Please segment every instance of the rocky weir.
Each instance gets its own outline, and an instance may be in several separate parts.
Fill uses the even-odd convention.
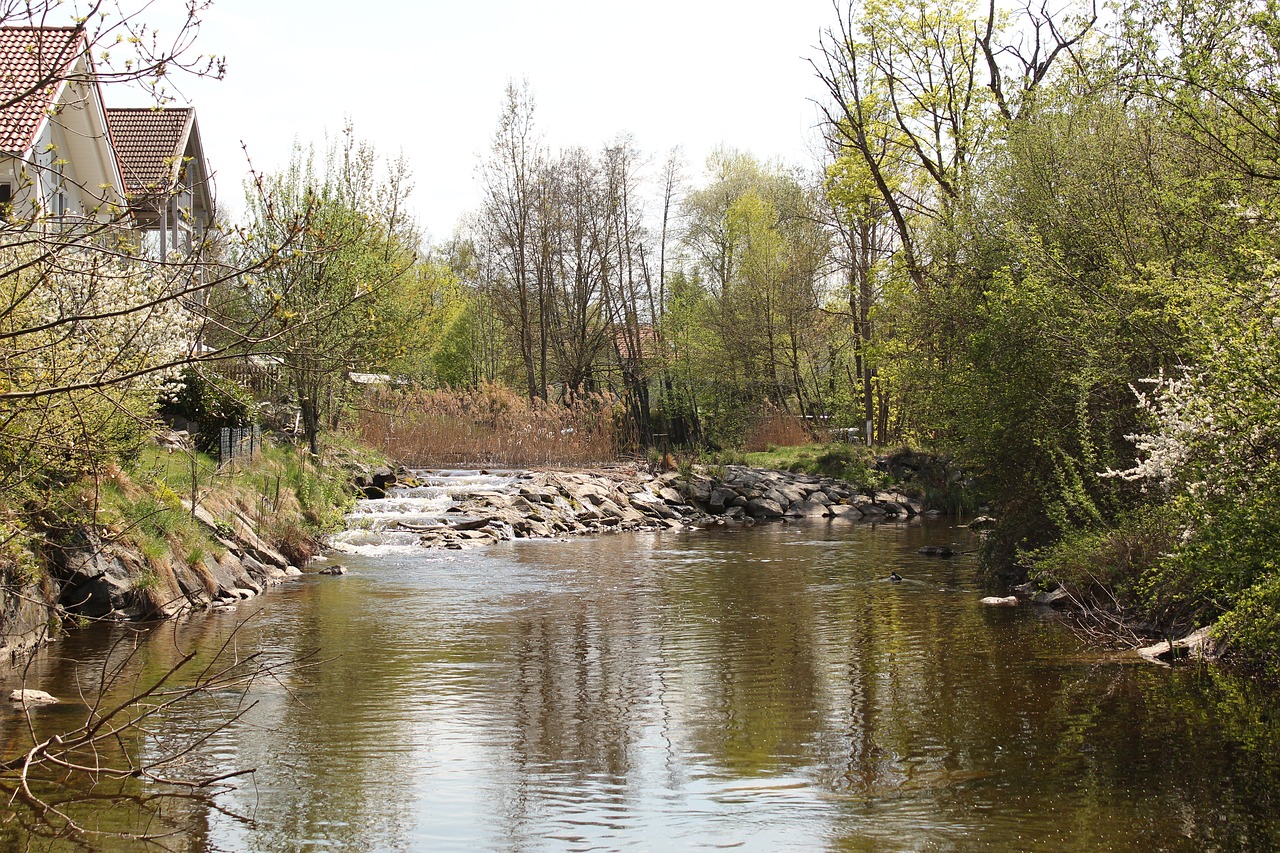
[[[338,551],[391,545],[462,549],[511,539],[540,538],[630,530],[673,528],[821,517],[846,521],[908,519],[925,513],[919,501],[895,491],[862,490],[852,484],[819,476],[728,466],[699,472],[653,474],[635,467],[614,467],[585,472],[549,471],[505,472],[423,472],[385,469],[358,477],[356,483],[367,498],[348,519],[349,530],[330,541]]]

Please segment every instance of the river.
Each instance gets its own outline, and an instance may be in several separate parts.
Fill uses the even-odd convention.
[[[77,723],[101,678],[102,662],[138,645],[117,693],[156,676],[184,650],[224,647],[279,665],[314,652],[313,665],[177,706],[165,715],[163,738],[196,738],[229,714],[245,715],[196,746],[185,761],[192,774],[254,769],[214,796],[181,801],[158,815],[141,806],[86,807],[85,821],[104,829],[178,828],[162,846],[180,850],[591,851],[629,850],[1032,851],[1270,850],[1280,848],[1280,735],[1276,702],[1244,681],[1210,670],[1160,668],[1087,648],[1051,610],[982,606],[971,559],[933,560],[915,554],[920,545],[971,541],[948,521],[876,524],[817,521],[509,543],[467,551],[429,551],[375,532],[391,517],[426,512],[393,497],[391,504],[367,504],[341,559],[348,575],[300,578],[241,606],[136,633],[121,627],[78,631],[39,654],[27,675],[30,683],[67,700],[33,714],[42,731]],[[69,849],[0,827],[3,849]],[[21,743],[20,716],[3,708],[3,756]],[[89,849],[134,849],[128,842],[98,838]]]

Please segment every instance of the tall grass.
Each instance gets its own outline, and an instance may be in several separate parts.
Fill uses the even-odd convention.
[[[486,385],[468,390],[377,390],[363,401],[357,428],[363,442],[405,465],[424,467],[505,467],[578,466],[610,462],[618,457],[623,409],[616,400],[600,395],[587,396],[571,404],[531,402],[509,389],[496,385]]]
[[[800,418],[787,412],[768,406],[748,430],[744,440],[744,451],[749,452],[758,452],[765,451],[772,447],[789,447],[809,444],[814,439],[808,428]]]

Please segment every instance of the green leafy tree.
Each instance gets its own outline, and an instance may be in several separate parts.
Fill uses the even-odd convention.
[[[261,350],[279,358],[300,406],[306,438],[311,450],[318,453],[318,436],[322,423],[335,423],[341,408],[347,373],[385,371],[411,347],[421,318],[429,312],[419,286],[423,279],[413,276],[417,233],[404,208],[409,187],[407,169],[401,160],[382,168],[371,145],[357,140],[349,124],[319,164],[314,151],[296,148],[290,167],[279,174],[263,177],[249,194],[248,253],[258,253],[286,245],[275,261],[247,280],[246,321],[270,343]],[[307,226],[295,239],[279,230],[275,222],[305,219]]]

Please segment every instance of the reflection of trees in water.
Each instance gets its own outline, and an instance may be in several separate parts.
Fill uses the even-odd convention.
[[[256,817],[245,849],[293,850],[300,839],[319,839],[340,849],[362,849],[371,835],[392,847],[405,846],[415,817],[400,801],[397,757],[413,748],[416,708],[388,701],[396,689],[433,658],[433,648],[412,648],[393,632],[394,621],[374,617],[380,607],[395,607],[391,597],[365,598],[374,591],[347,582],[311,584],[290,596],[287,618],[273,620],[258,642],[285,654],[297,654],[319,649],[324,662],[303,680],[287,684],[264,684],[254,698],[260,703],[248,721],[253,730],[234,739],[236,760],[259,769],[256,785],[243,788],[237,795]],[[260,789],[268,789],[270,796],[259,797]]]
[[[679,688],[679,719],[690,750],[708,762],[736,775],[757,775],[804,764],[806,748],[821,722],[816,700],[820,676],[815,658],[814,603],[802,569],[783,565],[781,557],[738,551],[725,554],[698,572],[685,572],[664,591],[672,618],[665,620],[663,629],[669,640],[666,664]],[[778,563],[758,563],[759,559],[779,559]]]
[[[509,838],[522,838],[521,827],[551,811],[570,808],[576,800],[620,808],[627,795],[625,787],[635,770],[636,754],[659,698],[653,696],[655,664],[660,643],[648,618],[655,604],[636,578],[646,570],[642,554],[623,548],[626,559],[611,559],[620,540],[604,539],[575,545],[574,564],[562,568],[574,590],[549,592],[528,600],[511,626],[502,703],[513,731],[509,755],[514,766],[496,769],[505,792],[502,806]]]
[[[1127,822],[1136,846],[1146,849],[1280,849],[1280,712],[1275,695],[1244,679],[1213,669],[1172,671],[1150,667],[1097,666],[1066,685],[1056,697],[1053,720],[1061,734],[1053,760],[1070,770],[1077,781],[1081,811],[1101,814],[1100,819]],[[1126,792],[1119,804],[1115,792]]]
[[[0,825],[0,840],[29,849],[46,845],[98,850],[133,849],[145,844],[161,850],[205,850],[216,800],[244,772],[215,770],[204,749],[237,723],[250,706],[246,696],[255,682],[284,678],[307,663],[299,659],[273,659],[259,652],[241,654],[235,650],[245,623],[236,620],[214,639],[186,635],[173,623],[156,626],[110,625],[71,635],[66,642],[42,649],[21,672],[22,682],[58,685],[64,701],[10,715],[0,757],[0,794],[8,805]]]

